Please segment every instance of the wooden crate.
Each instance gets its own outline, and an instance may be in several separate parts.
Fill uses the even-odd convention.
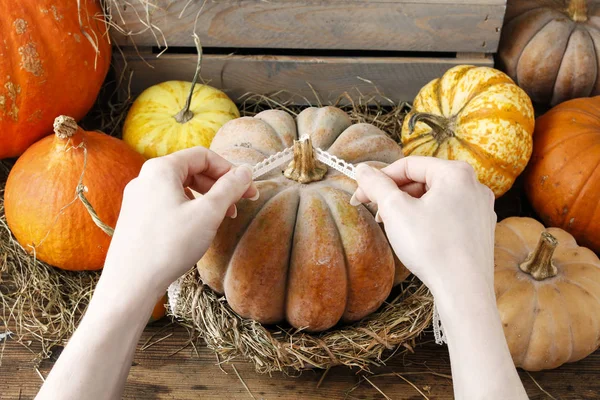
[[[283,90],[297,94],[294,101],[315,103],[317,95],[323,103],[335,101],[345,91],[354,96],[374,93],[376,88],[393,101],[411,101],[422,86],[455,65],[466,64],[493,66],[492,54],[496,52],[505,11],[505,0],[219,0],[197,1],[175,0],[149,0],[150,5],[144,7],[139,2],[122,0],[119,10],[113,10],[114,22],[126,31],[135,33],[131,38],[118,34],[113,35],[121,51],[115,53],[115,64],[118,72],[133,72],[131,88],[134,95],[153,84],[170,79],[191,80],[197,62],[192,34],[196,17],[202,6],[196,29],[204,49],[202,76],[208,83],[225,91],[234,99],[248,92],[268,94]]]

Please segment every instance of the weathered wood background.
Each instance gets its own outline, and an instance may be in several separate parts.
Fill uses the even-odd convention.
[[[120,6],[112,6],[113,22],[119,27],[113,30],[114,42],[121,50],[115,52],[115,66],[119,74],[132,77],[131,86],[133,97],[153,84],[168,80],[192,80],[196,63],[193,35],[194,28],[204,48],[202,76],[209,84],[224,90],[235,100],[249,92],[269,95],[283,90],[296,95],[291,100],[296,103],[331,103],[347,92],[353,100],[381,92],[374,100],[411,101],[421,87],[454,66],[462,64],[493,67],[492,53],[497,50],[505,9],[505,0],[290,0],[268,1],[255,0],[193,1],[153,0],[145,7],[136,1],[119,0]],[[130,35],[121,35],[118,30]]]
[[[277,374],[270,377],[256,374],[252,365],[239,361],[233,363],[240,377],[236,375],[232,365],[224,365],[220,369],[213,353],[203,346],[186,346],[188,335],[184,328],[177,326],[166,326],[168,321],[163,321],[146,329],[140,341],[123,398],[140,400],[195,399],[289,399],[315,400],[326,399],[381,399],[416,400],[428,398],[432,400],[448,400],[453,398],[451,379],[441,376],[451,374],[447,348],[432,343],[432,335],[425,335],[413,354],[400,355],[390,361],[387,367],[374,370],[372,375],[367,375],[371,384],[354,371],[342,367],[331,369],[323,379],[323,371],[309,371],[296,378]],[[520,371],[520,375],[531,400],[552,399],[571,400],[600,399],[600,351],[584,360],[552,371],[530,373]],[[0,400],[33,399],[42,383],[42,377],[47,376],[53,364],[52,360],[44,361],[39,368],[39,376],[31,360],[33,356],[31,350],[9,339],[6,343],[0,343],[0,350],[4,345],[3,354],[0,363]],[[149,347],[142,351],[143,344]],[[248,391],[244,387],[242,381],[247,385]],[[32,343],[32,351],[37,348]]]

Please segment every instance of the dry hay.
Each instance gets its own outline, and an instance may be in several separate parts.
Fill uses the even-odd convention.
[[[385,365],[386,360],[403,348],[412,351],[418,336],[430,325],[433,307],[433,299],[426,287],[414,277],[402,284],[379,310],[358,322],[347,326],[341,326],[319,334],[311,334],[288,327],[266,327],[255,321],[239,317],[231,308],[224,297],[202,284],[195,268],[181,279],[181,290],[176,310],[168,310],[182,324],[197,331],[207,344],[219,357],[222,362],[228,362],[238,357],[253,362],[258,373],[284,372],[290,374],[296,374],[308,368],[327,369],[334,366],[342,365],[368,371],[370,367]]]

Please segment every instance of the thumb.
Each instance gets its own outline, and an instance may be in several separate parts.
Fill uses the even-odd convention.
[[[204,217],[214,217],[214,221],[209,222],[214,223],[218,226],[225,217],[227,210],[242,198],[249,188],[252,182],[252,171],[250,167],[246,165],[241,165],[230,170],[216,181],[210,190],[201,197],[191,202],[191,206],[197,211],[199,207],[203,208],[202,213]]]

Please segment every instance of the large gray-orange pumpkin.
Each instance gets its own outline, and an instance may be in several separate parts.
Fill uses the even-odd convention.
[[[342,322],[356,321],[375,311],[388,296],[394,283],[404,280],[409,273],[396,259],[384,233],[373,217],[373,211],[362,205],[355,207],[348,203],[357,184],[351,179],[314,161],[312,147],[320,148],[351,163],[369,162],[373,166],[382,167],[403,157],[399,146],[382,131],[369,124],[352,124],[346,113],[335,107],[307,108],[297,116],[297,121],[287,112],[271,110],[260,113],[254,117],[243,117],[226,123],[217,133],[210,148],[235,164],[254,164],[290,146],[301,136],[308,135],[313,146],[302,146],[296,141],[298,153],[293,162],[260,178],[256,183],[261,197],[256,201],[243,200],[238,203],[238,216],[223,223],[218,232],[212,246],[198,264],[201,279],[218,293],[224,293],[231,307],[240,315],[267,324],[277,323],[287,320],[292,326],[310,331],[322,331]],[[311,182],[299,183],[295,179]]]
[[[509,0],[498,53],[500,66],[536,103],[554,105],[573,98],[584,97],[600,94],[599,68],[600,64],[600,0]]]

